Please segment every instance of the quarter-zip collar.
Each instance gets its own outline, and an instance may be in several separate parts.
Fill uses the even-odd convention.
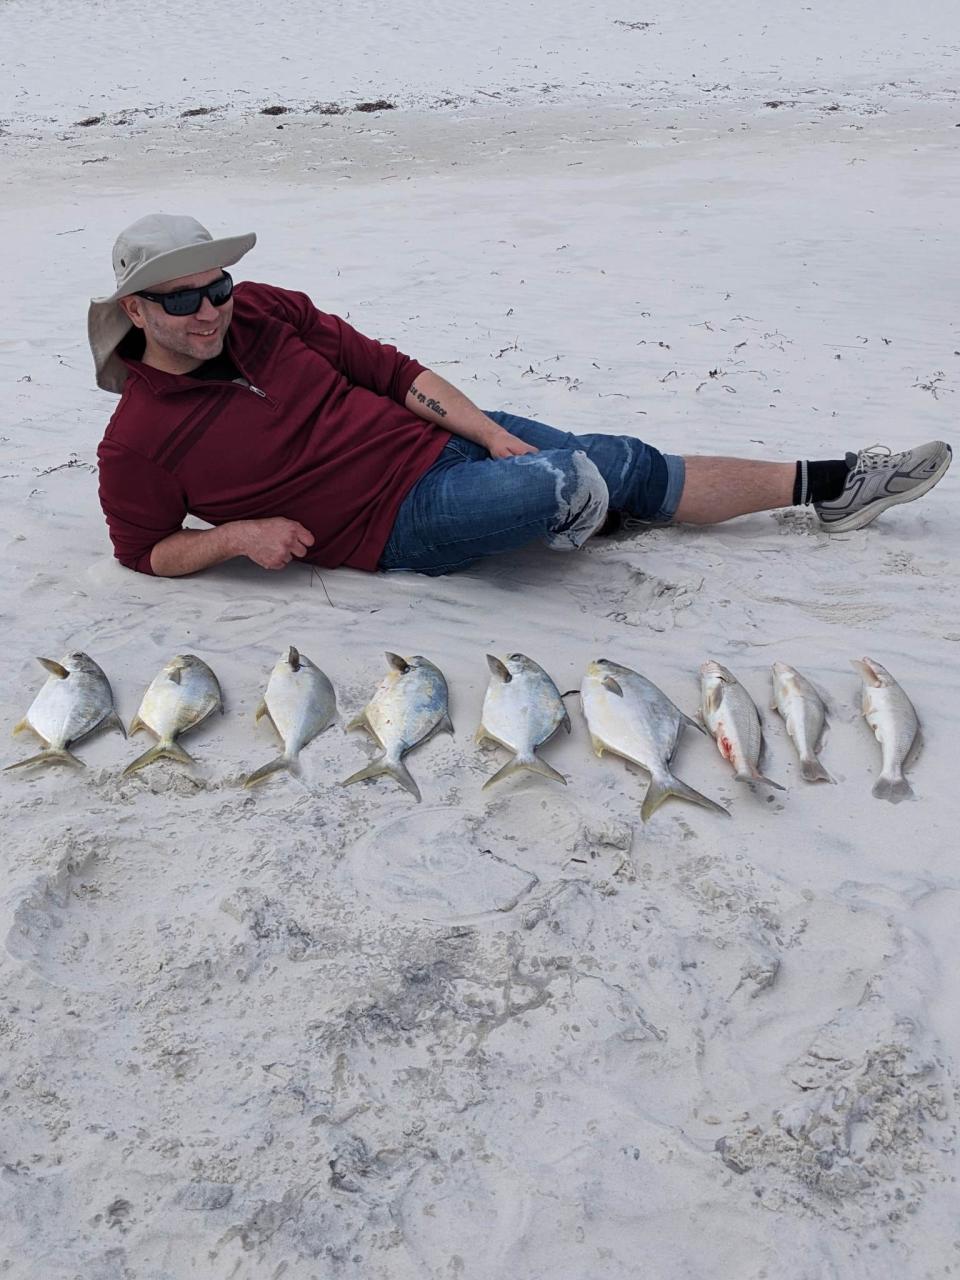
[[[227,332],[224,344],[226,351],[242,378],[242,382],[230,380],[208,379],[191,380],[189,374],[173,374],[150,366],[139,360],[121,357],[130,372],[138,377],[154,395],[163,396],[192,391],[204,386],[224,388],[229,387],[252,392],[260,398],[270,402],[270,398],[266,392],[254,384],[236,354]]]

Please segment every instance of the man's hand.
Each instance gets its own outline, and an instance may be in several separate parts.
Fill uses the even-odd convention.
[[[535,447],[524,442],[493,421],[456,388],[430,370],[424,370],[410,386],[405,399],[406,408],[423,419],[443,427],[454,434],[483,446],[495,460],[539,452]]]
[[[493,459],[500,459],[529,454],[539,452],[535,447],[523,441],[509,432],[505,428],[494,426],[483,443]]]
[[[232,527],[237,553],[244,555],[255,563],[267,569],[276,570],[282,569],[295,557],[303,557],[315,540],[310,531],[297,521],[281,517],[237,521]]]

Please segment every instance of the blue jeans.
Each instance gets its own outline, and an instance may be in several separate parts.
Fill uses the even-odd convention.
[[[556,550],[576,550],[603,523],[608,508],[655,523],[670,521],[676,510],[684,484],[684,461],[679,456],[665,455],[634,437],[601,434],[573,435],[535,421],[498,411],[487,416],[540,452],[506,459],[492,459],[482,446],[453,435],[434,465],[421,477],[404,500],[379,563],[381,570],[406,570],[438,575],[461,569],[486,556],[518,548],[540,539]]]

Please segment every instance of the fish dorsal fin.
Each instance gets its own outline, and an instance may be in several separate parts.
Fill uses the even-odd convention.
[[[506,666],[500,659],[493,655],[487,654],[486,658],[488,666],[492,674],[503,681],[503,683],[508,683],[512,681],[512,674]]]
[[[47,671],[61,679],[67,679],[70,673],[61,663],[51,659],[40,657],[37,660]]]
[[[169,673],[169,680],[177,685],[181,684],[181,667],[174,667]]]
[[[410,670],[410,665],[402,656],[390,652],[386,652],[385,656],[389,665],[403,675]]]
[[[295,671],[300,670],[301,658],[299,651],[295,647],[291,645],[288,650],[287,660],[291,668]]]
[[[604,688],[617,696],[622,698],[624,695],[622,687],[616,679],[609,675],[604,677],[601,683]]]

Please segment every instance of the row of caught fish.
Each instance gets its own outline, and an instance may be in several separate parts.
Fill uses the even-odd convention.
[[[747,692],[726,668],[711,660],[701,666],[701,724],[685,715],[657,686],[636,671],[604,658],[589,665],[579,692],[594,751],[618,755],[642,767],[651,777],[641,811],[644,820],[670,795],[725,813],[725,809],[675,777],[670,766],[685,726],[709,732],[738,779],[783,788],[759,772],[762,734],[759,712]],[[403,759],[406,753],[439,731],[453,732],[445,678],[438,668],[421,655],[406,659],[388,652],[388,672],[364,709],[346,727],[367,729],[383,753],[343,784],[388,774],[420,800],[420,792]],[[485,787],[519,770],[530,770],[564,784],[564,777],[536,753],[561,727],[570,732],[570,719],[560,691],[545,670],[527,656],[516,652],[504,660],[488,655],[490,675],[476,741],[491,740],[514,754],[486,783]],[[82,764],[68,747],[101,725],[113,724],[123,732],[106,675],[87,654],[69,653],[60,662],[38,659],[51,674],[14,732],[30,728],[44,743],[43,751],[7,768],[54,762]],[[281,769],[299,773],[299,751],[337,719],[336,696],[329,678],[292,645],[274,666],[255,718],[267,716],[284,745],[282,753],[244,779],[250,785]],[[124,769],[129,774],[161,758],[194,763],[176,739],[224,706],[218,679],[206,663],[191,654],[173,658],[149,685],[129,731],[150,730],[158,742]],[[863,713],[882,746],[882,771],[872,794],[895,802],[912,793],[902,769],[919,742],[919,722],[907,695],[883,667],[867,658],[854,664],[863,674]],[[816,755],[825,722],[825,706],[815,687],[791,666],[774,663],[774,700],[798,753],[806,781],[832,781]]]

